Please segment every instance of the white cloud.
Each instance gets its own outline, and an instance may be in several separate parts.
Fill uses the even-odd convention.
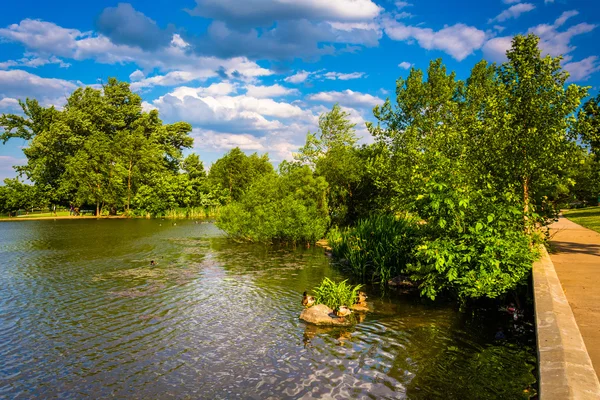
[[[295,84],[304,82],[309,76],[311,73],[307,71],[302,70],[284,79],[285,82],[293,83]]]
[[[60,68],[68,68],[71,64],[67,63],[55,56],[45,57],[40,57],[30,53],[26,53],[24,57],[20,59],[16,60],[9,60],[4,62],[0,62],[0,69],[7,69],[13,67],[28,67],[35,68],[46,65],[51,64],[58,64]]]
[[[565,61],[569,61],[572,57],[568,54],[573,51],[576,47],[570,44],[571,40],[576,36],[590,32],[596,28],[596,25],[586,23],[582,23],[569,27],[565,32],[557,30],[562,26],[571,18],[579,14],[576,10],[563,12],[552,25],[548,24],[541,24],[529,29],[528,32],[536,34],[540,39],[539,46],[543,55],[548,54],[555,57],[562,55]],[[511,46],[512,37],[508,36],[492,38],[486,42],[482,49],[486,58],[492,61],[501,62],[506,61],[506,52]]]
[[[572,81],[584,81],[590,78],[591,75],[595,72],[600,71],[600,64],[597,56],[590,56],[578,62],[570,62],[563,65],[564,69],[568,71],[570,75],[569,80]]]
[[[506,36],[504,37],[499,37],[493,38],[487,41],[483,47],[482,50],[486,59],[495,62],[503,62],[507,60],[506,55],[506,51],[511,48],[512,40],[512,36]]]
[[[410,42],[416,40],[421,47],[430,50],[436,49],[444,51],[459,61],[461,61],[483,45],[486,36],[484,32],[476,28],[459,23],[452,26],[447,26],[438,31],[427,28],[406,25],[395,20],[389,19],[383,21],[384,30],[389,37],[394,40]]]
[[[242,2],[238,0],[196,0],[197,5],[195,9],[189,11],[191,14],[224,21],[229,23],[263,25],[277,21],[293,19],[307,19],[321,21],[355,21],[370,20],[378,16],[382,8],[370,0],[339,0],[333,1],[311,0],[246,0]]]
[[[399,64],[398,63],[398,68],[399,67],[403,69],[409,69],[414,65],[408,62],[404,61]]]
[[[562,13],[560,17],[555,21],[553,25],[542,24],[529,29],[529,31],[540,37],[540,42],[539,46],[542,50],[544,54],[549,54],[552,56],[566,55],[577,48],[569,43],[576,36],[590,32],[596,28],[596,25],[585,23],[581,23],[571,26],[565,31],[559,33],[558,28],[565,24],[567,20],[579,14],[578,12],[573,10]]]
[[[307,96],[309,100],[328,103],[331,105],[334,103],[340,103],[341,105],[355,107],[372,107],[381,104],[385,101],[377,97],[368,94],[357,92],[348,89],[340,92],[338,91],[321,92]]]
[[[357,79],[361,78],[365,76],[364,72],[343,73],[337,72],[328,72],[321,75],[324,78],[328,80],[346,80]]]
[[[499,32],[501,32],[505,30],[506,28],[500,25],[494,25],[493,28]]]
[[[505,10],[494,18],[487,21],[490,23],[496,21],[502,22],[512,18],[516,19],[522,14],[531,11],[535,9],[534,5],[530,3],[520,3],[512,6]]]
[[[10,70],[4,71],[0,70],[0,98],[25,99],[26,97],[35,98],[42,104],[46,106],[52,105],[61,106],[66,103],[66,98],[82,83],[52,78],[44,78],[22,70]]]
[[[296,95],[300,92],[296,89],[292,89],[284,87],[278,84],[268,86],[263,86],[247,85],[246,88],[247,90],[246,95],[251,97],[260,98],[265,98],[280,97],[290,95]]]
[[[186,79],[193,80],[214,77],[224,74],[249,79],[272,74],[270,70],[263,68],[244,57],[235,57],[227,59],[205,56],[198,56],[187,49],[187,43],[177,34],[173,34],[171,44],[153,51],[146,51],[139,47],[113,43],[108,37],[74,29],[65,29],[53,23],[37,20],[25,19],[19,23],[0,29],[0,39],[22,43],[31,52],[41,56],[52,56],[78,60],[86,60],[91,59],[99,63],[110,64],[136,64],[146,71],[175,72],[170,75],[166,75],[140,80],[136,87],[141,88],[155,85],[180,84]]]
[[[408,6],[410,6],[414,5],[405,1],[396,1],[395,4],[398,9],[401,9]]]
[[[144,78],[145,76],[146,75],[142,71],[138,69],[129,75],[130,80],[133,81],[138,81]]]
[[[17,158],[12,156],[0,155],[0,182],[7,178],[14,178],[16,175],[15,171],[12,166],[25,165],[27,162],[27,160],[22,158]]]
[[[284,129],[292,121],[308,121],[313,124],[317,119],[311,112],[289,103],[268,98],[260,98],[247,95],[233,95],[236,91],[236,87],[230,83],[220,83],[205,87],[192,88],[188,87],[180,87],[167,94],[153,101],[152,105],[158,109],[165,120],[184,120],[204,129],[230,133],[242,132],[247,133],[263,133],[271,131]],[[266,89],[253,87],[251,90],[260,92]],[[285,124],[282,120],[288,120]]]

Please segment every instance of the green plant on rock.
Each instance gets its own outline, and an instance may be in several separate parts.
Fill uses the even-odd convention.
[[[325,277],[319,286],[315,287],[313,291],[315,295],[316,304],[323,304],[332,309],[335,309],[341,306],[345,306],[349,307],[353,305],[360,289],[363,288],[361,284],[353,286],[347,283],[347,280],[337,283]]]

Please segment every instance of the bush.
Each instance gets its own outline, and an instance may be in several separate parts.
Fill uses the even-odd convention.
[[[428,186],[429,193],[420,197],[417,204],[421,216],[426,223],[421,226],[421,242],[414,251],[415,261],[409,268],[412,278],[419,281],[422,294],[432,299],[442,292],[450,292],[462,300],[484,297],[494,298],[524,283],[529,275],[534,261],[537,256],[534,235],[527,235],[524,230],[524,218],[522,209],[516,198],[509,193],[498,195],[482,190],[475,191],[453,187],[446,183],[437,183],[432,180]]]
[[[391,215],[380,215],[357,221],[355,226],[343,229],[333,229],[327,237],[335,258],[346,260],[351,273],[364,282],[380,283],[384,286],[389,279],[402,273],[406,272],[406,266],[413,261],[413,250],[418,242],[418,225],[413,217],[395,217]]]
[[[274,241],[295,243],[302,242],[315,242],[323,237],[329,221],[327,213],[327,204],[325,199],[327,184],[323,178],[315,178],[308,167],[299,167],[282,175],[270,174],[256,180],[247,192],[242,195],[241,199],[222,208],[216,225],[235,238],[258,242],[265,242],[269,243]]]
[[[362,285],[358,285],[354,286],[347,284],[347,280],[337,283],[325,277],[319,286],[315,287],[313,291],[315,294],[315,304],[323,304],[334,310],[341,306],[349,307],[353,305],[360,289],[361,289]]]

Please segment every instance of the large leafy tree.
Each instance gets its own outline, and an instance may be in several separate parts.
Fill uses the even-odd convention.
[[[22,138],[30,143],[24,151],[29,163],[18,169],[53,201],[71,202],[77,205],[94,204],[98,214],[104,206],[114,211],[122,205],[128,211],[134,193],[143,185],[162,184],[163,180],[150,178],[155,174],[178,174],[183,156],[183,149],[191,147],[193,141],[189,134],[191,127],[188,123],[179,122],[169,125],[162,124],[157,111],[143,112],[141,97],[131,91],[128,84],[112,78],[100,89],[89,87],[76,89],[69,97],[63,110],[41,107],[37,101],[28,99],[20,104],[24,115],[5,114],[0,117],[0,126],[5,130],[0,137],[4,142],[12,138]]]

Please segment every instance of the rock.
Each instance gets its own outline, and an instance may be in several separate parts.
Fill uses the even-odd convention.
[[[353,324],[352,320],[348,317],[344,318],[340,318],[336,316],[330,308],[322,304],[319,304],[312,307],[304,309],[301,313],[299,318],[309,323],[314,324],[320,326],[349,326]]]
[[[369,311],[368,305],[365,303],[366,304],[357,303],[350,307],[352,310],[360,312],[365,312]]]
[[[401,288],[408,289],[416,289],[418,288],[418,284],[414,283],[416,282],[411,281],[408,275],[400,275],[393,278],[388,281],[388,285],[391,287]]]

